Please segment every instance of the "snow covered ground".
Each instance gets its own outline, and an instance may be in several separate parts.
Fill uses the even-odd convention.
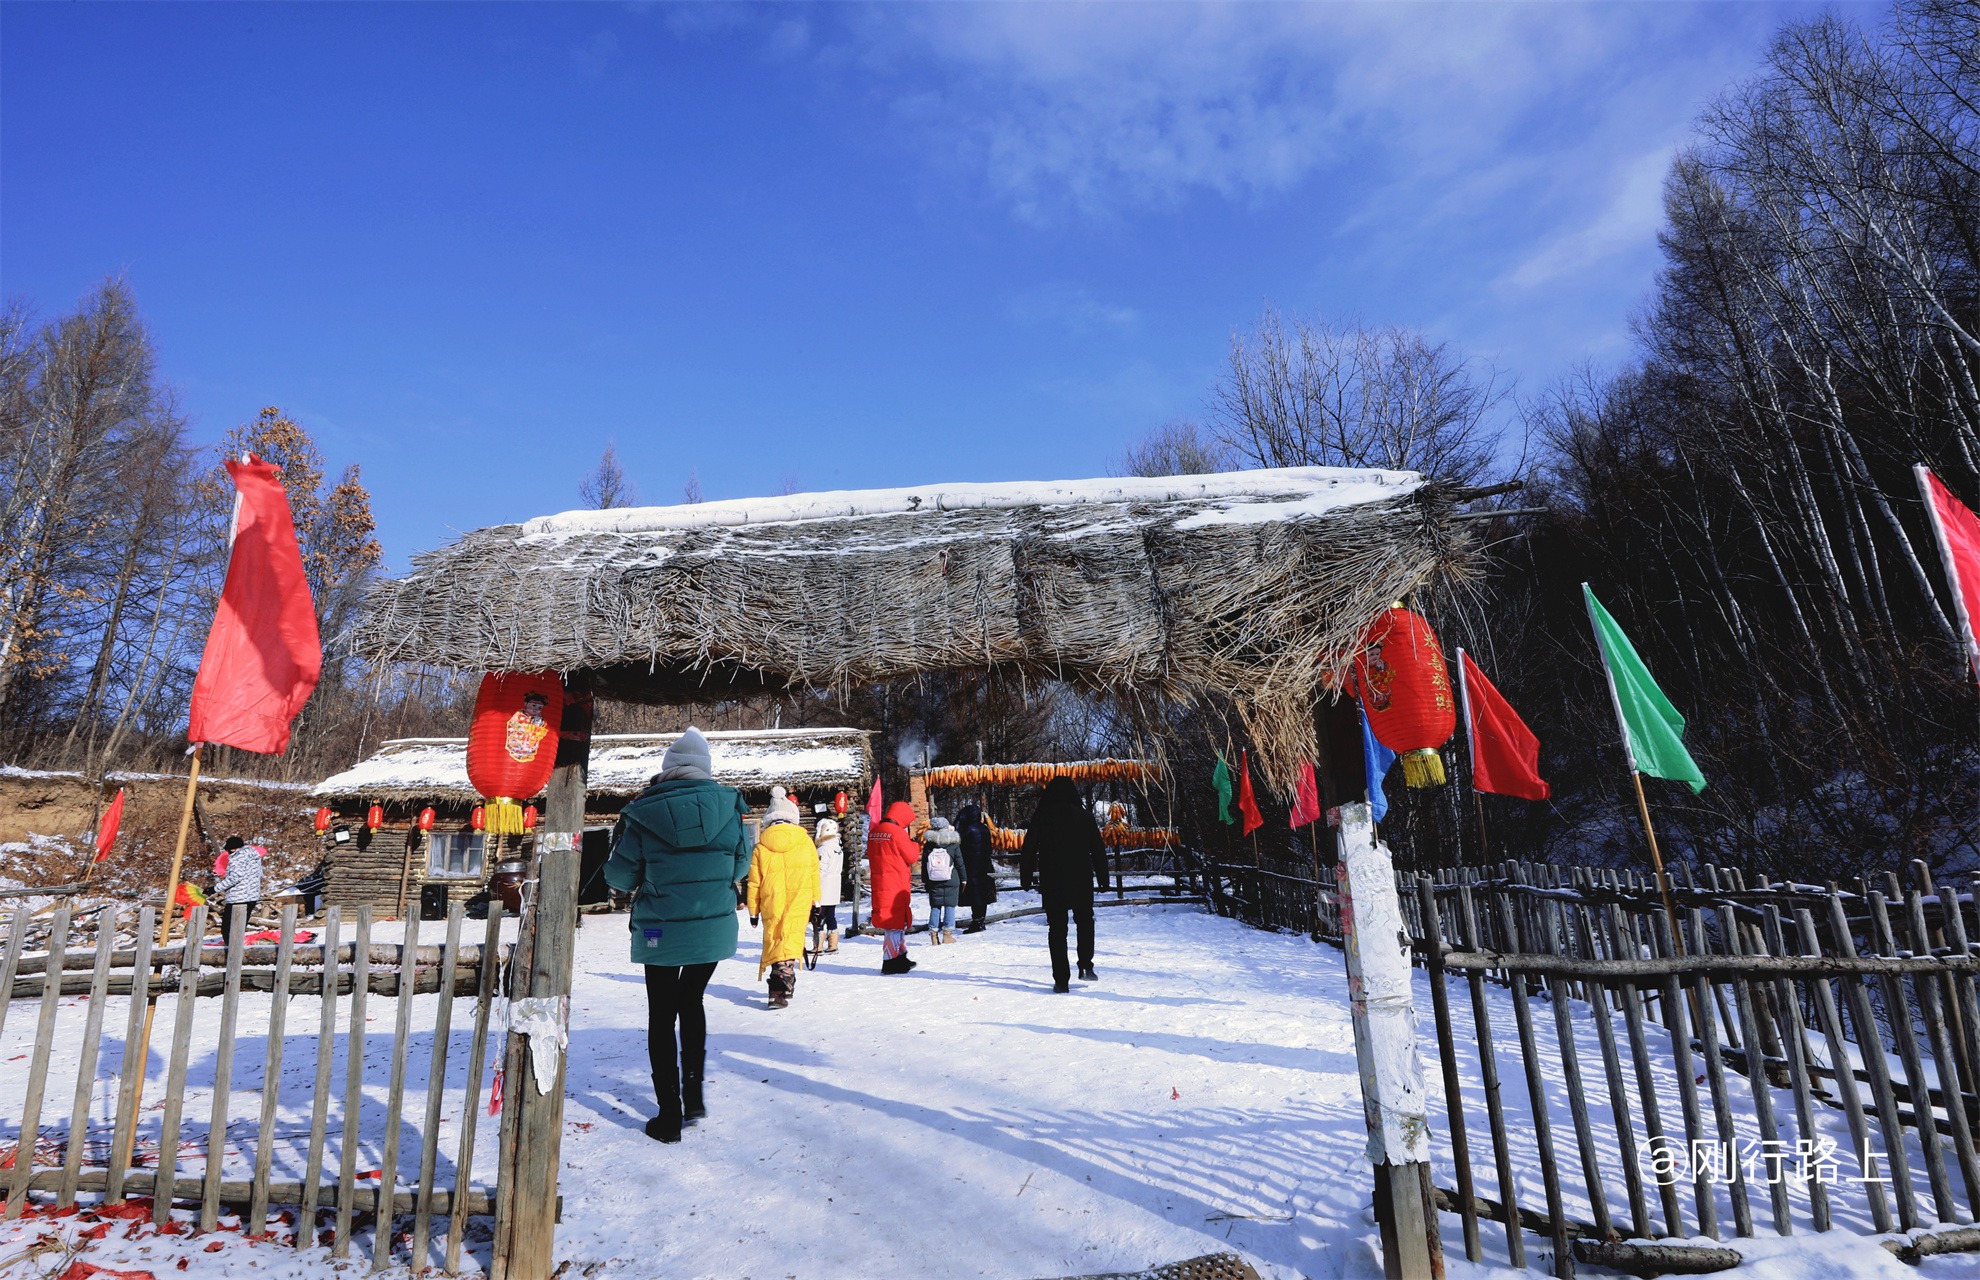
[[[592,1274],[619,1277],[1058,1277],[1131,1270],[1220,1250],[1238,1250],[1274,1279],[1378,1276],[1354,1055],[1340,953],[1301,938],[1262,933],[1189,906],[1101,908],[1096,982],[1051,994],[1042,917],[1023,917],[941,949],[913,939],[914,974],[882,978],[877,940],[855,938],[801,979],[793,1007],[770,1012],[755,974],[753,930],[710,985],[709,1117],[677,1147],[650,1142],[639,1127],[652,1112],[640,973],[628,962],[622,917],[593,917],[580,933],[558,1252]],[[202,1275],[310,1278],[368,1271],[369,1263],[240,1237],[164,1236],[114,1220],[76,1257],[95,1266]],[[1744,1277],[1980,1276],[1973,1259],[1937,1258],[1913,1272],[1862,1235],[1808,1233],[1748,1243]],[[0,1276],[60,1276],[71,1259],[52,1245],[104,1226],[83,1216],[0,1225]],[[11,1017],[0,1041],[0,1115],[19,1113],[19,1065],[34,1019]],[[1462,1262],[1457,1218],[1443,1219],[1453,1277],[1508,1276],[1500,1228],[1485,1223],[1486,1267]],[[315,1028],[302,998],[291,1009],[292,1037]],[[1495,989],[1494,1021],[1510,1027],[1511,1009]],[[1431,1035],[1427,990],[1418,975],[1422,1030]],[[470,1239],[470,1253],[485,1263],[486,1242]],[[1536,1262],[1547,1242],[1527,1237]]]

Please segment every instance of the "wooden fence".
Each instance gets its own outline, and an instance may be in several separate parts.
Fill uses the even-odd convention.
[[[1980,1213],[1980,1002],[1976,1002],[1980,928],[1973,891],[1939,890],[1919,863],[1906,886],[1893,875],[1843,889],[1771,883],[1708,867],[1677,885],[1669,914],[1658,892],[1616,873],[1513,866],[1492,877],[1417,878],[1412,926],[1427,964],[1447,1089],[1453,1192],[1474,1258],[1479,1216],[1540,1226],[1553,1242],[1557,1274],[1567,1274],[1573,1241],[1849,1229],[1880,1232],[1973,1222]],[[1483,988],[1490,981],[1508,989],[1518,1049],[1505,1051],[1525,1085],[1525,1104],[1511,1142],[1497,1035]],[[1467,1075],[1480,1083],[1495,1198],[1480,1197],[1469,1149]],[[1468,994],[1468,1034],[1458,1031],[1452,989]],[[1508,1249],[1521,1261],[1519,1232],[1508,1229]],[[1545,1205],[1535,1224],[1527,1205]]]
[[[1527,1232],[1550,1242],[1536,1263],[1562,1276],[1620,1242],[1839,1229],[1879,1233],[1958,1224],[1962,1247],[1980,1246],[1980,1106],[1980,878],[1962,888],[1934,885],[1924,866],[1843,887],[1776,883],[1709,866],[1677,873],[1669,912],[1655,884],[1635,872],[1511,864],[1397,879],[1419,964],[1426,967],[1447,1115],[1436,1142],[1442,1203],[1461,1217],[1466,1256],[1481,1259],[1480,1221],[1499,1223],[1511,1262],[1528,1265]],[[1259,867],[1206,865],[1219,908],[1250,923],[1340,943],[1340,913],[1331,883]],[[1905,1248],[1929,1253],[1931,1237]]]
[[[370,1226],[373,1269],[394,1265],[400,1239],[406,1264],[458,1273],[470,1217],[499,1212],[502,1186],[492,1194],[474,1178],[482,1115],[492,1002],[501,983],[500,903],[491,905],[481,943],[463,945],[463,908],[452,907],[441,946],[421,946],[419,921],[405,920],[402,942],[374,943],[372,909],[358,908],[351,934],[334,906],[313,935],[298,935],[294,906],[284,907],[272,942],[248,946],[245,907],[235,907],[228,946],[206,946],[207,907],[192,908],[184,937],[157,946],[155,909],[111,905],[79,913],[64,904],[46,921],[16,910],[0,955],[0,1032],[12,1017],[37,1017],[28,1069],[0,1084],[0,1145],[6,1219],[19,1218],[35,1196],[67,1208],[85,1194],[111,1202],[149,1196],[153,1222],[166,1223],[175,1203],[197,1208],[198,1230],[215,1230],[223,1206],[237,1211],[248,1234],[291,1220],[297,1248],[326,1242],[336,1257],[349,1257],[356,1232]],[[249,1027],[266,1035],[257,1063],[237,1056]],[[391,1010],[390,1036],[367,1031],[386,1001]],[[472,999],[470,1026],[454,1028],[455,1003]],[[162,1051],[163,1079],[150,1079],[153,1051]],[[66,1120],[56,1111],[70,1086]],[[40,954],[24,954],[32,934]],[[120,1021],[122,1040],[105,1034]]]

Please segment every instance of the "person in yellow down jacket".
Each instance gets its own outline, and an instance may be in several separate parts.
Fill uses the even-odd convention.
[[[753,855],[746,890],[746,905],[754,923],[761,919],[762,951],[759,967],[759,979],[768,971],[769,1008],[787,1008],[794,991],[806,930],[819,890],[819,859],[814,843],[801,826],[799,810],[781,787],[775,787]]]

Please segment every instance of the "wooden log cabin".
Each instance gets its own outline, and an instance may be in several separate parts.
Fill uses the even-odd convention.
[[[386,741],[375,754],[314,787],[312,795],[328,820],[322,833],[327,881],[325,903],[350,908],[365,904],[395,919],[417,910],[430,919],[443,916],[449,903],[481,894],[500,861],[527,858],[534,835],[491,837],[473,829],[471,816],[480,799],[467,779],[465,738],[417,738]],[[834,800],[843,792],[850,812],[859,813],[873,778],[869,732],[846,727],[708,732],[717,780],[739,789],[759,817],[769,802],[772,785],[782,785],[797,799],[807,831],[833,812]],[[652,781],[675,734],[600,734],[591,739],[579,901],[602,902],[609,896],[601,874],[620,809]],[[864,849],[858,822],[841,822],[848,867]],[[433,810],[431,830],[420,830],[420,815]]]

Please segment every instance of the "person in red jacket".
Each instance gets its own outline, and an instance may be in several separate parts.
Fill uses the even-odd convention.
[[[912,805],[898,800],[888,807],[884,819],[868,831],[866,848],[872,897],[871,926],[884,934],[882,974],[907,973],[916,964],[906,956],[905,933],[911,921],[911,870],[921,857],[920,845],[909,833],[915,817]]]

